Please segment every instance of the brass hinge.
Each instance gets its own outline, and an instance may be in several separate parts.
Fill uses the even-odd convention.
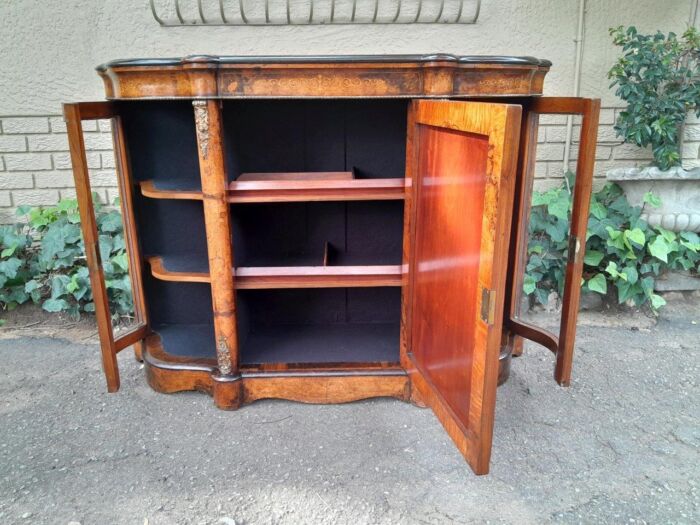
[[[495,291],[486,288],[482,288],[481,307],[481,319],[489,325],[493,325],[495,318],[496,303],[495,298]]]
[[[88,266],[89,270],[90,270],[96,274],[101,266],[101,261],[100,252],[97,247],[96,243],[88,243],[87,248],[92,256],[87,258]]]
[[[568,259],[573,262],[578,262],[579,257],[581,252],[581,245],[580,241],[577,236],[571,235],[569,239],[568,252]]]

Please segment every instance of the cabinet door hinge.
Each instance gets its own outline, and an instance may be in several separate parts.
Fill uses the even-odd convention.
[[[481,307],[481,319],[489,325],[493,325],[495,317],[496,302],[495,301],[495,291],[486,288],[482,288]]]
[[[577,236],[571,235],[569,239],[568,248],[568,258],[575,263],[579,262],[581,251],[581,243]]]
[[[87,261],[89,270],[92,272],[97,273],[101,265],[101,256],[100,252],[95,243],[87,243],[86,247],[89,251],[92,256],[93,257],[89,257]]]

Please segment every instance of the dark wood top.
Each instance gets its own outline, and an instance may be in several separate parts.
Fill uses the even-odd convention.
[[[537,66],[550,67],[551,61],[528,56],[472,55],[457,55],[438,53],[433,54],[369,55],[296,55],[282,56],[278,55],[266,56],[231,56],[195,55],[173,58],[152,58],[120,59],[111,61],[96,67],[97,72],[105,71],[111,68],[141,66],[157,67],[166,66],[176,66],[188,63],[229,64],[278,64],[282,63],[297,64],[322,63],[411,63],[448,62],[468,64],[497,64]]]
[[[255,56],[220,56],[198,55],[179,58],[162,58],[115,60],[96,67],[104,81],[107,99],[229,98],[265,98],[454,97],[529,96],[541,94],[544,77],[552,62],[527,56],[460,56],[448,54],[427,54],[423,55]]]

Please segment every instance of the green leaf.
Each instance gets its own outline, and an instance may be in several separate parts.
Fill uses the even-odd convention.
[[[668,262],[669,245],[663,237],[664,236],[658,235],[648,246],[649,253],[653,256],[662,261],[666,263]]]
[[[545,232],[551,237],[553,241],[558,242],[562,242],[566,237],[568,230],[568,225],[566,221],[557,220],[553,223],[548,224],[545,227]]]
[[[72,293],[76,291],[79,287],[79,285],[77,275],[73,275],[68,283],[65,287],[66,291],[70,293]]]
[[[116,212],[111,212],[104,215],[99,219],[98,223],[100,232],[116,232],[121,231],[122,225],[121,216]]]
[[[564,221],[568,221],[568,213],[570,205],[570,202],[566,195],[562,192],[559,197],[551,202],[547,206],[547,210],[549,214],[554,216]]]
[[[638,273],[636,268],[632,266],[626,266],[621,273],[625,276],[625,280],[631,284],[635,284],[638,279]]]
[[[103,259],[109,258],[113,249],[113,241],[111,235],[102,234],[104,235],[99,235],[99,248],[100,254]]]
[[[62,299],[48,299],[42,304],[42,308],[46,311],[51,312],[59,312],[65,310],[69,307],[68,303]]]
[[[5,249],[0,252],[0,257],[8,257],[12,256],[15,252],[17,248],[17,245],[14,245],[10,247]]]
[[[39,289],[41,286],[39,282],[34,279],[27,281],[24,288],[27,293],[30,293],[34,291]]]
[[[523,282],[523,290],[525,294],[530,295],[535,291],[536,287],[536,280],[530,274],[525,274]]]
[[[66,241],[64,231],[60,228],[52,228],[47,231],[42,240],[41,243],[43,255],[46,259],[50,259],[54,257],[59,253],[65,249]]]
[[[697,247],[695,248],[700,248],[700,235],[694,232],[685,231],[681,232],[680,231],[680,236],[684,239],[690,243],[691,243]]]
[[[3,275],[10,279],[14,279],[17,275],[18,270],[22,267],[22,261],[16,257],[12,257],[4,261],[0,261],[0,274],[5,274]]]
[[[604,219],[608,216],[607,210],[604,205],[596,201],[597,202],[592,202],[590,210],[591,214],[595,217],[600,220]]]
[[[646,203],[650,204],[652,207],[657,208],[661,206],[662,202],[660,198],[652,193],[653,192],[647,192],[644,194],[643,201]]]
[[[584,260],[584,264],[590,266],[597,267],[600,263],[604,256],[604,253],[596,250],[587,250],[585,254]]]
[[[128,271],[128,257],[126,253],[122,253],[111,258],[112,263],[116,265],[120,269],[123,271]]]
[[[72,280],[66,275],[57,275],[52,278],[51,283],[51,298],[56,299],[60,297],[68,292],[67,288]]]
[[[615,278],[619,277],[620,274],[617,270],[617,265],[614,261],[610,261],[605,269],[605,272]]]
[[[624,234],[625,238],[632,242],[633,242],[641,247],[644,246],[645,240],[645,235],[643,231],[639,228],[635,228],[631,230],[625,230]]]
[[[598,273],[592,278],[587,282],[588,289],[590,290],[605,295],[607,292],[607,283],[605,277],[602,273]]]
[[[656,310],[667,304],[665,300],[660,296],[656,294],[651,294],[650,297],[651,305],[654,310]]]

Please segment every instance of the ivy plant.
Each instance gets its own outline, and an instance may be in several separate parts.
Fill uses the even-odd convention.
[[[626,109],[620,113],[615,126],[616,133],[626,142],[642,147],[651,145],[655,163],[662,171],[680,165],[681,158],[679,142],[681,126],[688,112],[694,111],[700,118],[700,32],[692,26],[679,38],[675,33],[664,34],[660,32],[649,35],[639,33],[636,28],[620,26],[609,30],[615,45],[622,48],[622,55],[608,73],[612,87],[617,86],[616,94],[627,103]]]
[[[80,228],[80,218],[76,199],[63,199],[54,207],[19,207],[16,215],[24,217],[25,222],[0,228],[0,308],[11,309],[29,301],[42,305],[43,309],[50,312],[65,312],[73,317],[79,317],[80,313],[94,311],[85,251]],[[117,211],[103,207],[98,199],[94,198],[94,204],[99,236],[99,245],[111,313],[115,321],[132,314],[133,307],[128,268],[128,260],[123,235],[121,216]]]
[[[662,228],[649,226],[641,217],[642,208],[631,206],[618,185],[610,183],[592,195],[587,235],[582,286],[584,290],[605,294],[613,287],[619,303],[630,302],[637,306],[648,305],[654,312],[665,304],[664,299],[653,291],[655,280],[662,273],[669,270],[684,270],[697,274],[700,269],[700,236],[693,232],[675,233]],[[523,287],[525,293],[532,296],[539,304],[547,304],[549,294],[554,290],[561,295],[564,285],[566,260],[568,256],[568,235],[571,207],[571,195],[568,184],[543,192],[534,191],[533,195],[528,252],[529,257]],[[659,198],[649,193],[645,197],[645,206],[661,206]]]

